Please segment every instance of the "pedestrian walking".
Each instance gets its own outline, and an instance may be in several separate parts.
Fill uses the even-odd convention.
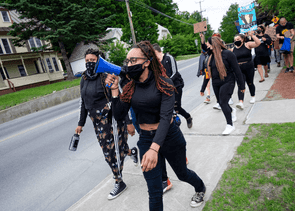
[[[157,57],[166,70],[166,73],[168,77],[172,79],[174,85],[177,91],[175,94],[175,109],[176,113],[181,115],[186,119],[188,128],[192,128],[193,123],[191,115],[186,111],[182,108],[181,104],[184,82],[182,77],[178,70],[176,61],[173,56],[168,53],[163,54],[163,53],[160,47],[157,43],[153,44]]]
[[[226,119],[227,124],[225,129],[222,134],[224,135],[228,135],[235,130],[233,123],[237,120],[236,113],[236,109],[230,107],[228,103],[233,93],[234,88],[235,84],[235,76],[236,76],[241,92],[245,92],[245,86],[242,74],[240,68],[238,64],[237,57],[231,51],[227,50],[220,38],[216,37],[209,37],[208,41],[209,43],[209,51],[212,52],[208,60],[208,64],[207,64],[209,76],[212,78],[213,89],[220,105],[223,113]],[[209,80],[210,79],[206,79],[203,84],[200,92],[201,96],[205,95],[203,94]]]
[[[80,83],[80,93],[81,91],[80,105],[79,120],[78,125],[75,131],[77,134],[81,133],[86,121],[87,115],[88,114],[92,121],[97,138],[104,155],[106,161],[110,167],[113,174],[113,178],[115,179],[115,186],[108,196],[109,201],[119,196],[127,187],[122,178],[123,165],[125,156],[129,154],[135,163],[138,163],[138,154],[136,146],[130,150],[127,143],[128,133],[127,127],[133,127],[132,122],[127,115],[120,121],[115,120],[112,115],[113,111],[110,91],[105,85],[106,74],[102,73],[95,73],[95,69],[96,63],[99,57],[104,57],[103,53],[97,50],[92,49],[88,49],[85,54],[86,70],[83,74]]]
[[[199,77],[201,74],[203,77],[203,81],[205,78],[209,79],[208,72],[206,66],[207,66],[206,64],[208,60],[209,57],[208,56],[207,52],[202,49],[202,50],[199,60],[199,67],[197,75]],[[206,87],[207,95],[205,100],[204,103],[209,104],[210,102],[210,82],[209,82]]]
[[[261,44],[257,47],[255,48],[255,52],[254,65],[257,69],[260,75],[261,79],[261,80],[258,81],[261,82],[265,81],[264,77],[267,78],[268,76],[268,65],[267,65],[270,61],[270,59],[268,51],[268,45],[270,45],[272,40],[271,39],[269,35],[265,34],[265,27],[261,25],[260,24],[257,28],[257,38],[260,40]],[[262,65],[264,68],[264,75],[263,72]]]
[[[250,35],[253,41],[244,42],[246,41],[246,37],[242,34],[237,34],[234,38],[234,47],[231,51],[236,55],[238,63],[240,67],[244,81],[247,83],[250,92],[251,98],[250,103],[255,103],[255,94],[254,75],[255,73],[254,64],[252,60],[252,56],[251,51],[252,49],[258,47],[261,43],[259,39],[252,33],[254,32],[249,32],[248,35],[249,37]],[[240,86],[238,86],[238,93],[239,103],[235,106],[238,108],[242,110],[244,109],[244,92],[241,91]]]
[[[139,149],[140,154],[142,171],[148,187],[149,199],[149,209],[153,211],[163,210],[163,198],[161,162],[162,155],[166,158],[179,179],[193,185],[195,193],[191,200],[190,206],[195,207],[200,206],[204,199],[206,188],[203,182],[194,171],[188,169],[186,163],[186,142],[180,129],[175,123],[172,118],[175,101],[175,96],[174,94],[175,88],[172,81],[166,74],[164,67],[157,58],[154,50],[149,41],[142,41],[134,45],[127,55],[126,65],[128,63],[127,74],[132,80],[123,87],[123,92],[119,97],[118,84],[118,77],[114,75],[109,74],[106,80],[107,85],[112,83],[111,89],[112,91],[112,100],[114,107],[114,114],[117,120],[123,120],[131,105],[135,113],[138,122],[140,126],[140,136],[137,144]]]
[[[292,23],[287,21],[285,17],[281,17],[283,18],[280,18],[279,26],[276,29],[276,35],[279,40],[279,48],[281,49],[282,46],[284,42],[285,36],[285,35],[289,34],[291,36],[289,37],[291,40],[291,48],[289,52],[284,52],[283,54],[286,67],[286,69],[285,73],[290,72],[288,71],[292,72],[294,71],[293,62],[293,54],[295,43],[295,42],[293,39],[295,35],[294,26]]]

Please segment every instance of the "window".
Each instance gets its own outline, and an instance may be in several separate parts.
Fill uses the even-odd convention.
[[[0,46],[0,54],[3,54],[4,53],[1,45]]]
[[[38,66],[36,60],[34,62],[37,74],[38,73],[40,73],[39,67]]]
[[[18,69],[22,77],[23,76],[27,76],[27,74],[26,73],[23,65],[18,65]]]
[[[4,66],[4,70],[6,74],[7,78],[6,78],[2,68],[0,66],[0,72],[3,79],[4,80],[8,78],[9,79],[10,78],[8,73],[5,67]]]
[[[27,41],[29,41],[29,44],[31,49],[34,48],[43,46],[42,45],[41,40],[37,38],[31,38]]]
[[[56,71],[59,71],[59,68],[56,60],[54,56],[53,59],[52,57],[53,63],[55,67]]]
[[[1,39],[2,41],[2,43],[4,47],[6,54],[10,54],[11,52],[11,50],[7,39]],[[1,51],[3,51],[2,48]]]
[[[10,19],[7,11],[1,11],[2,17],[4,22],[10,22]]]
[[[47,65],[49,69],[49,72],[53,72],[54,71],[50,60],[49,58],[46,58]]]
[[[46,70],[44,66],[43,59],[42,61],[40,57],[39,60],[39,61],[41,65],[42,69],[45,74]]]

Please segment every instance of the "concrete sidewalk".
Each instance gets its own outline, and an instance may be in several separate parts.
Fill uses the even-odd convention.
[[[276,77],[282,68],[277,68],[276,65],[271,65],[271,71],[268,78],[263,83],[259,83],[260,77],[256,71],[254,83],[256,87],[256,104],[249,104],[250,96],[248,87],[245,95],[244,110],[237,109],[237,115],[238,119],[235,123],[236,130],[229,136],[220,136],[226,125],[225,117],[221,111],[212,108],[216,101],[214,98],[210,104],[202,104],[196,108],[191,113],[193,120],[193,128],[189,129],[186,126],[186,122],[182,120],[181,128],[187,142],[187,157],[189,161],[188,167],[196,172],[202,179],[207,187],[207,191],[205,197],[205,201],[209,200],[229,162],[233,157],[237,148],[241,143],[250,123],[263,123],[264,118],[271,123],[279,123],[288,121],[295,122],[295,116],[290,116],[290,112],[279,112],[282,107],[287,111],[295,107],[295,100],[287,100],[261,102],[274,82]],[[148,195],[146,183],[143,177],[140,167],[134,167],[132,161],[128,160],[125,164],[123,172],[125,182],[129,188],[120,196],[112,201],[107,200],[108,193],[113,189],[113,182],[112,175],[110,175],[79,201],[67,210],[70,211],[110,211],[108,210],[117,211],[148,211]],[[179,181],[169,165],[167,165],[168,175],[174,187],[163,196],[164,204],[164,210],[171,211],[202,210],[205,204],[197,208],[190,208],[190,200],[194,193],[194,188],[188,184]],[[234,103],[233,108],[238,101],[237,90],[235,90],[233,96]],[[196,90],[197,95],[200,90]]]

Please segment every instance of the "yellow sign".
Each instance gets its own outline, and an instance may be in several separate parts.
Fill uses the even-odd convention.
[[[279,18],[275,16],[272,20],[272,22],[277,23],[279,20]]]

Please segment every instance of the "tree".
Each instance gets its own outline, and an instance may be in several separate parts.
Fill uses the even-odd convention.
[[[158,27],[155,22],[154,17],[149,9],[144,6],[146,4],[142,4],[144,0],[136,0],[137,4],[130,4],[130,9],[132,13],[132,18],[134,29],[136,40],[138,42],[144,40],[148,40],[152,43],[156,43],[158,36]],[[131,44],[133,43],[128,17],[126,12],[124,15],[124,27],[122,28],[123,34],[121,38],[121,40],[127,43]],[[144,2],[148,4],[146,5],[150,5],[150,4],[149,0],[148,0]],[[122,6],[126,8],[126,5]]]
[[[119,66],[122,66],[123,64],[123,62],[126,58],[127,54],[128,53],[126,47],[125,49],[124,44],[121,44],[118,42],[111,44],[109,50],[109,60],[110,62]]]
[[[227,43],[232,43],[234,39],[234,37],[238,32],[238,31],[234,23],[234,22],[238,20],[238,5],[236,2],[235,4],[231,4],[225,16],[224,15],[219,30],[219,31],[223,40]]]
[[[26,19],[29,21],[17,24],[13,22],[12,29],[9,33],[11,36],[18,37],[14,41],[15,46],[23,46],[25,40],[27,40],[31,37],[36,37],[42,40],[49,40],[52,44],[57,43],[60,49],[66,68],[69,80],[74,78],[73,74],[67,55],[65,45],[67,43],[71,43],[75,44],[84,41],[86,44],[90,42],[96,43],[98,45],[102,44],[101,38],[105,36],[106,32],[107,24],[110,23],[112,16],[105,15],[103,12],[105,8],[99,7],[98,1],[92,0],[85,1],[83,0],[53,0],[49,1],[27,0],[9,0],[5,3],[1,3],[0,5],[10,10],[17,10],[20,14],[20,19]],[[43,46],[42,49],[48,49],[47,46]]]

